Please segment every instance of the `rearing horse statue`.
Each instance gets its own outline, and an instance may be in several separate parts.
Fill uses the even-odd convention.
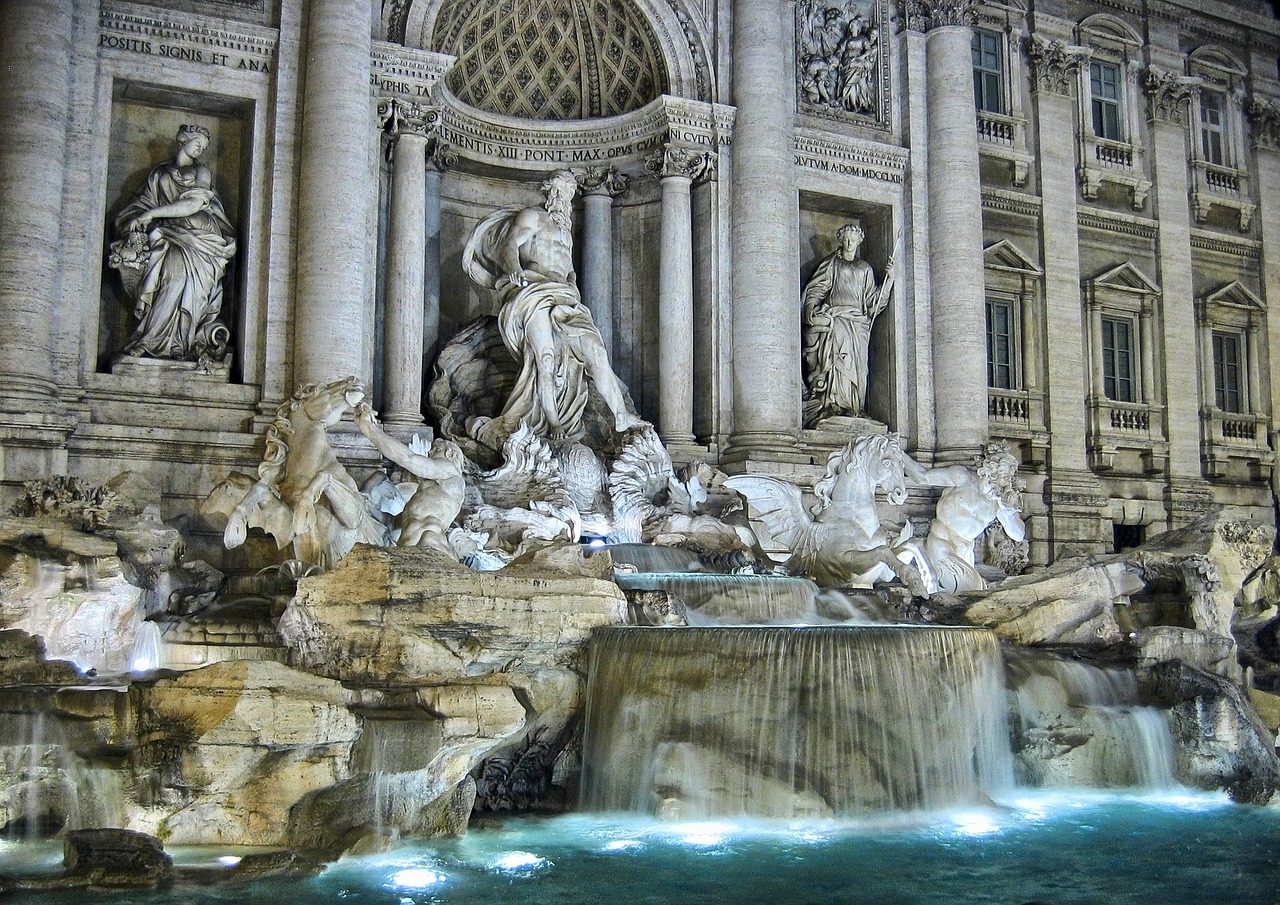
[[[910,523],[893,536],[881,524],[875,501],[876,489],[884,489],[890,504],[900,507],[907,499],[906,476],[909,461],[896,435],[875,434],[858,438],[828,457],[826,473],[813,487],[818,502],[807,511],[800,487],[771,477],[750,475],[727,478],[725,485],[742,494],[754,509],[751,522],[758,535],[791,551],[785,566],[794,574],[804,574],[823,586],[868,587],[898,578],[918,596],[927,596],[937,590],[936,580],[921,543],[913,538]]]
[[[308,384],[281,406],[266,435],[266,452],[256,480],[241,473],[233,473],[212,491],[201,506],[204,513],[221,513],[228,518],[223,540],[229,549],[244,543],[249,528],[258,526],[274,536],[279,548],[292,542],[295,559],[327,569],[340,560],[359,542],[381,545],[390,544],[388,529],[374,514],[369,501],[335,454],[325,433],[366,396],[354,376],[320,387]]]

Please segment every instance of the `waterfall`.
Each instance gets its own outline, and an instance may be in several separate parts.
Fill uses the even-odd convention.
[[[161,629],[155,622],[144,620],[139,623],[130,660],[132,672],[145,672],[159,668],[164,664],[163,647],[164,643]]]
[[[591,643],[582,787],[583,806],[595,810],[647,812],[674,819],[745,815],[769,817],[842,816],[871,811],[933,810],[981,802],[1012,787],[1000,651],[994,635],[983,630],[923,627],[820,626],[799,628],[737,627],[663,629],[628,627],[597,628]]]
[[[623,590],[662,590],[673,594],[685,604],[689,625],[782,625],[803,622],[809,624],[827,621],[818,616],[815,604],[817,586],[807,579],[775,577],[763,578],[753,575],[737,575],[681,573],[616,574],[615,580]]]
[[[1164,711],[1142,705],[1136,678],[1132,672],[1022,651],[1010,661],[1009,675],[1013,693],[1015,755],[1021,778],[1031,786],[1054,787],[1166,789],[1178,786],[1174,773],[1174,744]]]

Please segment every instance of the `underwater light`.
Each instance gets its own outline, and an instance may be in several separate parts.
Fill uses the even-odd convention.
[[[242,858],[241,856],[233,855],[224,855],[217,858],[218,863],[224,867],[230,868],[236,866],[241,862]]]
[[[413,890],[422,890],[443,882],[447,879],[445,874],[426,868],[409,868],[398,871],[391,876],[388,885],[398,889]]]
[[[972,836],[980,836],[998,833],[1001,829],[1000,825],[994,821],[989,814],[978,812],[966,812],[954,815],[954,822],[958,831],[963,835]]]
[[[551,866],[551,862],[533,853],[524,851],[513,851],[505,854],[492,862],[491,869],[501,872],[522,875],[529,875],[545,867]]]
[[[643,843],[638,840],[625,839],[621,840],[615,840],[611,841],[604,846],[604,850],[612,852],[624,851],[642,847]]]

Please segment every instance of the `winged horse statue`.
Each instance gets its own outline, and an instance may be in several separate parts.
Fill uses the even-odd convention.
[[[907,500],[907,471],[915,465],[902,449],[897,434],[875,434],[857,438],[828,458],[825,476],[814,485],[815,505],[806,509],[799,486],[768,476],[746,475],[730,477],[723,483],[748,499],[752,526],[760,538],[791,551],[785,565],[790,572],[808,576],[822,586],[870,587],[899,578],[916,596],[928,596],[939,588],[921,542],[915,538],[909,521],[900,531],[892,534],[882,525],[876,507],[876,491],[883,488],[891,505],[900,506]]]

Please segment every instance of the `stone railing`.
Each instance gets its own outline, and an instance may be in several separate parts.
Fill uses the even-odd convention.
[[[1225,412],[1215,407],[1207,406],[1201,409],[1203,428],[1203,444],[1201,450],[1206,476],[1212,479],[1263,482],[1268,481],[1276,457],[1268,441],[1267,427],[1269,417],[1260,414]]]
[[[988,388],[988,413],[991,420],[1004,423],[1010,422],[1026,426],[1029,425],[1031,408],[1029,394],[1025,391]]]
[[[1015,134],[1015,128],[1013,120],[1006,116],[985,111],[977,111],[977,127],[980,140],[1008,146],[1013,146]]]
[[[1247,171],[1238,167],[1216,165],[1202,160],[1194,160],[1191,165],[1192,175],[1192,194],[1193,212],[1197,222],[1205,222],[1212,207],[1219,206],[1234,212],[1238,218],[1238,227],[1242,233],[1249,231],[1256,205],[1249,199],[1249,179]]]
[[[1130,403],[1110,402],[1109,422],[1112,428],[1117,430],[1131,432],[1149,432],[1151,425],[1151,418],[1150,407],[1139,403]]]
[[[1109,142],[1099,139],[1094,147],[1095,158],[1100,165],[1127,169],[1131,169],[1133,165],[1133,152],[1131,146],[1124,144]]]

